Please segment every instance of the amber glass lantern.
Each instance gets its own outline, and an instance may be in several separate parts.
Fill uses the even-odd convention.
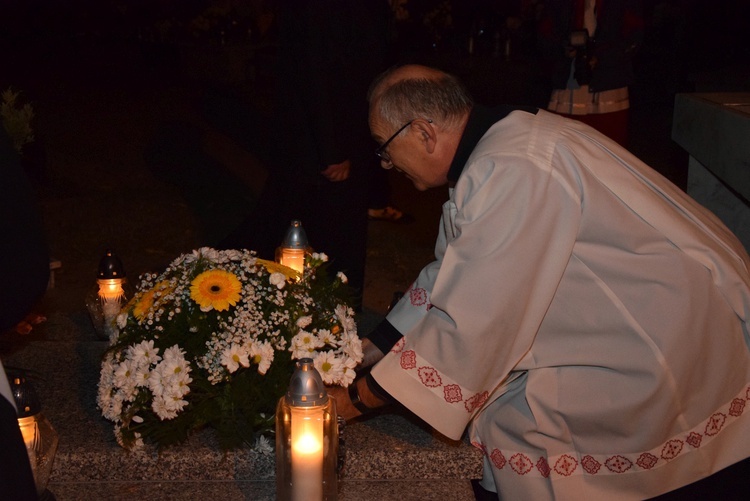
[[[275,259],[278,263],[293,269],[299,273],[304,273],[305,257],[312,252],[306,235],[300,220],[292,220],[290,225],[281,244],[277,249]]]
[[[338,452],[338,424],[336,416],[335,401],[327,395],[321,376],[314,367],[312,359],[306,358],[298,361],[286,395],[279,400],[276,413],[276,466],[277,500],[306,501],[336,500],[338,487],[337,478]]]
[[[111,250],[107,250],[104,257],[100,261],[98,269],[96,282],[90,290],[86,297],[86,305],[98,337],[104,340],[110,340],[117,334],[116,318],[122,308],[133,295],[132,289],[127,279],[123,265],[119,258],[113,254]]]
[[[39,499],[55,499],[46,489],[52,470],[53,463],[58,444],[58,435],[41,411],[41,405],[33,386],[23,374],[11,372],[9,376],[12,391],[17,410],[18,422],[28,455]]]

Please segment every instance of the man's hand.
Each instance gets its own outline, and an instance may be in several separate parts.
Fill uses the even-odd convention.
[[[326,388],[328,395],[336,400],[336,411],[338,415],[342,417],[347,421],[355,418],[361,415],[361,414],[352,404],[348,394],[348,389],[337,386],[331,386]]]
[[[326,169],[321,172],[322,175],[332,182],[339,182],[348,179],[350,172],[351,167],[351,163],[348,159],[343,162],[338,164],[334,164],[328,165]]]
[[[358,408],[353,405],[349,392],[351,388],[344,388],[337,386],[330,386],[325,388],[329,396],[335,399],[337,414],[348,421],[364,414]],[[361,402],[367,409],[374,410],[387,404],[371,392],[365,378],[358,378],[350,384],[356,385],[355,393],[358,394]]]

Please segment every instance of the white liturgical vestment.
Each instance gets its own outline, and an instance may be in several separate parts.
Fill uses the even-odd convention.
[[[710,213],[617,144],[587,126],[540,110],[537,114],[516,110],[490,127],[474,147],[444,207],[434,262],[427,266],[386,320],[404,336],[371,371],[382,388],[444,435],[458,440],[469,425],[470,441],[484,452],[484,485],[506,499],[645,499],[699,480],[750,455],[750,363],[747,324],[750,301],[748,256],[736,238]]]

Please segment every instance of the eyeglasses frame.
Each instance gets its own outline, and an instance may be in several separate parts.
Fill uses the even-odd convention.
[[[391,136],[384,143],[378,147],[375,151],[376,156],[382,160],[389,163],[391,162],[391,158],[386,149],[391,142],[404,130],[411,125],[415,121],[419,119],[416,118],[409,121],[402,126]],[[428,124],[433,122],[431,119],[427,119]]]

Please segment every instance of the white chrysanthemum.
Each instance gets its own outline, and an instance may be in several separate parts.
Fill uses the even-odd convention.
[[[179,359],[175,358],[167,359],[165,358],[155,369],[155,371],[160,373],[164,378],[176,377],[182,372],[189,370],[187,363],[184,359]]]
[[[233,343],[223,351],[221,357],[221,364],[225,366],[230,373],[233,373],[238,370],[240,366],[245,367],[249,367],[249,358],[248,360],[249,353],[247,347],[234,343]]]
[[[339,346],[339,340],[330,330],[326,329],[322,329],[317,332],[317,336],[324,345],[329,345],[335,347]]]
[[[339,280],[344,284],[348,283],[348,278],[343,272],[339,271],[336,275]]]
[[[151,371],[148,366],[139,366],[136,371],[135,380],[136,378],[136,387],[150,387],[150,383]]]
[[[177,377],[172,381],[172,388],[176,391],[183,395],[185,395],[190,392],[189,384],[192,382],[192,379],[187,372],[183,372]]]
[[[323,347],[324,345],[320,339],[315,335],[307,331],[302,330],[292,338],[291,345],[292,357],[298,359],[312,356],[317,348]]]
[[[332,351],[323,352],[317,353],[314,358],[314,365],[320,374],[324,383],[329,384],[335,384],[335,382],[339,380],[343,372],[343,366],[341,362]]]
[[[253,363],[258,364],[258,371],[261,375],[265,375],[274,359],[275,352],[271,343],[267,341],[262,343],[254,342],[250,345],[250,354]]]
[[[110,401],[110,412],[117,418],[114,420],[119,420],[120,415],[122,414],[124,399],[123,395],[119,391],[112,396],[112,398]]]
[[[123,329],[125,328],[127,324],[128,314],[127,312],[123,312],[118,315],[116,319],[116,323],[118,327],[118,328]]]
[[[141,433],[137,432],[134,433],[135,439],[135,440],[131,447],[131,450],[141,449],[144,448],[144,442]]]
[[[363,357],[362,342],[360,338],[355,334],[345,333],[342,337],[341,341],[343,348],[344,353],[353,359],[358,363],[362,361]]]
[[[179,412],[189,403],[181,397],[185,396],[175,389],[167,392],[163,396],[165,403],[166,408],[171,411]]]
[[[319,253],[316,252],[312,253],[312,259],[321,261],[322,262],[327,262],[328,260],[328,256],[324,253]]]
[[[169,383],[162,374],[160,370],[155,370],[151,372],[148,379],[149,387],[154,396],[161,396],[164,392],[165,386],[165,382],[168,386]]]
[[[339,379],[335,383],[345,387],[346,387],[353,383],[356,376],[355,368],[359,362],[351,358],[347,358],[341,363],[341,371]]]
[[[173,345],[165,350],[163,358],[164,361],[173,360],[175,359],[184,360],[184,351],[177,345]]]
[[[222,263],[226,263],[234,261],[241,261],[243,257],[243,252],[239,250],[232,249],[228,249],[220,252],[217,258],[218,262]]]
[[[131,347],[130,353],[133,359],[137,364],[140,367],[151,364],[157,364],[161,359],[158,348],[154,346],[154,340],[145,341],[145,340],[140,343]]]
[[[256,440],[254,448],[257,452],[265,456],[269,456],[273,454],[274,450],[273,446],[271,441],[264,436],[260,435]]]
[[[203,258],[212,262],[218,262],[220,254],[218,250],[208,247],[203,247],[199,249],[199,255]]]
[[[297,319],[296,324],[300,329],[304,329],[309,326],[312,322],[312,320],[313,320],[311,315],[307,315],[301,317]]]
[[[275,272],[270,274],[269,278],[269,282],[274,285],[280,290],[284,288],[286,284],[286,279],[285,275],[279,272]]]
[[[102,363],[102,366],[100,372],[100,386],[106,386],[111,387],[114,383],[114,375],[116,364],[115,360],[111,357],[107,357]]]
[[[134,361],[126,359],[119,363],[116,368],[114,373],[115,379],[114,378],[115,385],[123,391],[128,399],[134,391],[136,386],[136,369]]]
[[[357,333],[356,323],[354,319],[354,313],[353,309],[343,304],[338,304],[335,309],[335,314],[337,318],[341,324],[343,328],[345,333]]]
[[[169,420],[175,418],[177,415],[177,411],[167,408],[167,403],[165,399],[161,397],[155,397],[152,402],[152,410],[157,416],[161,420]]]

